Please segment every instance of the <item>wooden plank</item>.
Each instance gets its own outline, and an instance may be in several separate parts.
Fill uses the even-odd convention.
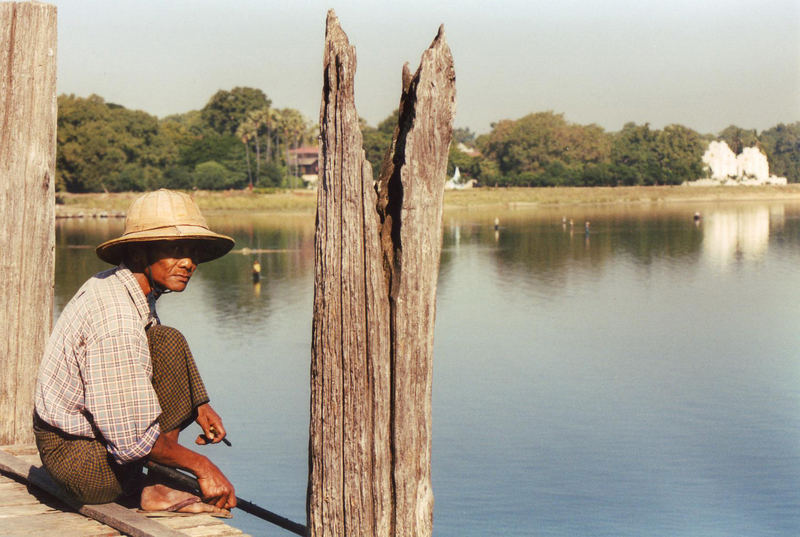
[[[16,517],[26,517],[35,515],[53,513],[58,512],[58,510],[51,506],[39,502],[35,503],[13,506],[6,506],[0,507],[0,519]]]
[[[242,537],[243,533],[237,529],[223,524],[220,526],[203,526],[184,528],[181,529],[181,534],[193,537],[222,537],[233,536]]]
[[[37,446],[33,443],[18,443],[20,444],[0,445],[0,450],[4,451],[10,454],[18,457],[27,456],[35,456],[38,461],[39,456]]]
[[[222,519],[205,514],[196,514],[188,517],[167,517],[159,520],[165,525],[177,530],[182,530],[186,528],[205,526],[213,527],[224,526],[228,526]]]
[[[116,504],[82,505],[56,485],[43,469],[34,467],[27,463],[7,453],[0,451],[0,471],[9,472],[25,479],[32,484],[59,499],[82,514],[94,519],[133,537],[180,537],[184,535],[172,529],[142,515]]]
[[[30,504],[40,503],[39,499],[33,494],[24,488],[17,488],[9,490],[5,489],[0,497],[0,508],[11,506],[16,506]]]
[[[55,485],[43,469],[8,454],[5,449],[19,453],[25,453],[27,448],[18,446],[4,446],[0,451],[0,471],[17,476],[36,485],[34,489],[0,473],[0,537],[14,536],[19,537],[38,536],[52,533],[52,528],[59,528],[57,537],[120,535],[118,530],[135,537],[174,537],[190,535],[205,537],[243,536],[242,531],[229,526],[221,519],[205,514],[196,514],[184,517],[149,518],[142,514],[115,504],[91,505],[81,505],[71,501],[60,488]],[[71,504],[78,512],[61,510],[62,505],[66,510]],[[49,523],[40,517],[52,516]],[[15,520],[12,533],[12,526],[6,522]],[[27,525],[16,521],[30,521]]]
[[[84,505],[78,509],[78,512],[114,528],[132,537],[180,537],[185,534],[174,530],[152,519],[114,503],[108,504]]]
[[[186,517],[168,517],[158,519],[161,523],[187,535],[221,536],[226,535],[236,535],[243,536],[241,530],[229,526],[222,520],[206,514],[198,514]]]
[[[0,523],[0,537],[39,537],[43,535],[52,535],[57,533],[58,537],[112,537],[119,536],[119,532],[98,522],[73,513],[58,513],[54,514],[45,514],[27,517],[4,519]]]
[[[50,331],[53,299],[55,235],[55,176],[57,104],[56,95],[56,7],[38,2],[6,2],[0,4],[0,79],[0,207],[0,279],[8,291],[0,294],[0,400],[0,443],[29,442],[33,440],[32,426],[33,396],[38,367]]]

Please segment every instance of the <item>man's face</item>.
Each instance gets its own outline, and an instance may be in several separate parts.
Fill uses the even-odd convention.
[[[183,291],[186,287],[197,266],[197,245],[192,241],[175,240],[156,243],[149,252],[151,276],[154,282],[163,288],[177,292]]]

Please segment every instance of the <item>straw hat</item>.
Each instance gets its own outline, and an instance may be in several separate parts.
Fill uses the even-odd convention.
[[[202,244],[198,251],[198,263],[210,261],[226,254],[234,246],[234,240],[227,236],[211,232],[199,209],[192,199],[184,193],[162,189],[142,195],[134,200],[127,212],[123,236],[104,242],[96,248],[97,255],[102,260],[115,265],[121,262],[127,245],[137,243],[174,240],[196,240]]]

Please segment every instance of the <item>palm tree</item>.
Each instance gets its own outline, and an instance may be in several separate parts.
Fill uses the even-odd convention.
[[[305,120],[300,112],[293,109],[287,108],[279,111],[279,127],[283,136],[283,140],[286,145],[286,162],[288,167],[290,164],[290,148],[296,149],[306,138],[309,128]],[[297,175],[297,167],[295,164],[294,177]],[[292,183],[292,187],[296,186]]]
[[[260,177],[260,148],[259,135],[262,124],[261,110],[252,110],[247,114],[245,122],[243,124],[247,126],[255,143],[256,153],[256,171],[255,175],[257,183]]]
[[[248,177],[248,187],[251,191],[253,187],[253,180],[250,163],[249,154],[249,141],[252,134],[252,126],[248,120],[244,120],[237,129],[236,135],[242,142],[245,146]]]
[[[250,112],[249,116],[256,124],[259,137],[263,132],[265,141],[264,162],[267,165],[274,157],[272,146],[276,128],[279,122],[279,115],[277,111],[268,107],[264,107]]]

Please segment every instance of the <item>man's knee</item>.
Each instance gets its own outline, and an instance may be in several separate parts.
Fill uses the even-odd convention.
[[[180,331],[173,327],[157,324],[147,329],[147,335],[151,348],[154,344],[161,346],[169,346],[182,347],[187,346],[187,341]]]
[[[81,482],[77,483],[64,483],[63,486],[80,502],[86,504],[99,504],[113,502],[119,499],[123,494],[123,490],[119,483],[112,482],[94,483],[86,483]]]
[[[190,353],[187,341],[181,332],[175,328],[162,325],[154,325],[147,330],[148,344],[151,357],[151,363],[157,368],[161,362],[168,368],[185,362],[186,356]]]

